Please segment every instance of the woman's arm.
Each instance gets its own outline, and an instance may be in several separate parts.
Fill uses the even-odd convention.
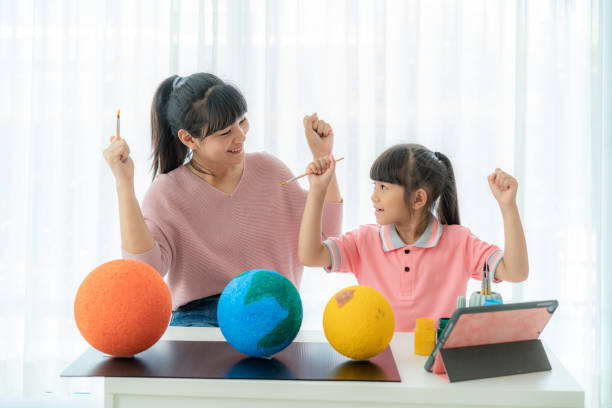
[[[319,120],[317,113],[304,117],[303,122],[306,137],[308,144],[313,156],[313,161],[321,157],[332,155],[334,136],[333,130],[329,124],[323,120]],[[338,183],[334,172],[326,192],[325,198],[325,202],[329,202],[338,203],[342,202],[342,198],[340,194]]]
[[[328,187],[334,176],[335,162],[332,155],[314,160],[307,168],[307,172],[312,174],[308,176],[310,187],[305,206],[300,228],[298,248],[298,258],[303,265],[312,267],[317,266],[329,267],[331,264],[331,257],[328,250],[321,242],[321,225],[323,206],[326,194],[328,194]]]
[[[144,220],[141,209],[134,191],[134,164],[129,155],[130,151],[128,146],[124,139],[113,136],[110,144],[103,154],[116,180],[116,187],[118,198],[122,246],[126,251],[136,254],[147,252],[154,247],[155,242],[151,233]]]
[[[503,258],[500,262],[495,273],[495,277],[502,280],[512,282],[520,282],[526,280],[529,272],[527,248],[525,237],[516,201],[516,194],[518,187],[516,179],[499,169],[496,169],[494,173],[489,176],[488,179],[491,190],[499,205],[502,215],[504,227],[505,245]]]
[[[339,189],[339,187],[336,176],[334,171],[334,173],[333,177],[328,187],[325,197],[324,201],[327,202],[336,203],[340,203],[342,202],[342,198]]]
[[[133,185],[129,186],[123,186],[118,184],[117,187],[119,210],[122,247],[127,251],[134,254],[138,254],[146,252],[153,248],[155,244],[154,238],[145,222],[140,206],[135,194]]]

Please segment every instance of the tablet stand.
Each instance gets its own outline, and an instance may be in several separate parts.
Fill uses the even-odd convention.
[[[433,370],[435,374],[447,374],[449,381],[453,382],[502,376],[552,370],[550,364],[540,339],[521,341],[442,349],[438,355]]]

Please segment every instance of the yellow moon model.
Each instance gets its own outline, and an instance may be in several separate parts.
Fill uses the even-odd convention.
[[[357,285],[342,289],[332,297],[326,306],[323,317],[323,326],[326,337],[333,348],[341,354],[355,360],[367,360],[382,352],[388,345],[392,339],[395,327],[395,321],[392,309],[386,298],[378,291],[367,286]]]

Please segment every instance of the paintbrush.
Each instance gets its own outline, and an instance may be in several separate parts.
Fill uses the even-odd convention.
[[[116,139],[119,140],[120,138],[120,111],[118,108],[117,112],[116,129]]]
[[[492,278],[490,269],[488,263],[486,264],[487,276],[487,295],[491,295],[492,291]]]
[[[486,262],[483,267],[482,273],[481,284],[481,295],[486,295],[487,290],[486,286],[487,280],[487,275]]]
[[[311,174],[310,172],[306,172],[302,174],[301,174],[281,183],[281,186],[291,183],[297,180],[310,174]],[[341,157],[335,160],[338,162],[344,159],[344,157]]]

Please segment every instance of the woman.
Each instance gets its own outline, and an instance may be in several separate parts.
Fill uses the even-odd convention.
[[[134,191],[134,167],[126,141],[115,136],[103,154],[115,177],[118,196],[123,257],[147,262],[166,278],[173,298],[173,312],[170,325],[189,326],[217,326],[216,310],[219,294],[230,280],[244,271],[256,268],[272,269],[284,275],[299,287],[303,268],[297,257],[298,232],[307,193],[295,183],[280,187],[280,183],[292,177],[292,173],[280,160],[266,153],[245,153],[244,144],[249,127],[246,102],[239,90],[209,73],[197,73],[187,77],[171,76],[162,82],[154,95],[151,112],[153,159],[153,183],[145,195],[141,209]],[[330,154],[333,146],[333,130],[315,114],[304,118],[306,138],[314,159]],[[340,234],[342,207],[337,181],[333,180],[327,193],[323,221],[323,237]]]

